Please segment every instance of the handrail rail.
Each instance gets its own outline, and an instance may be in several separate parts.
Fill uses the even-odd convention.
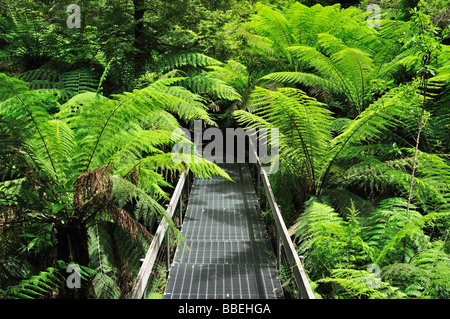
[[[249,139],[250,147],[255,157],[258,170],[257,174],[261,174],[263,183],[266,191],[266,196],[270,204],[272,212],[277,228],[278,236],[281,240],[282,246],[290,264],[296,284],[299,290],[300,296],[303,299],[315,299],[315,297],[297,252],[289,234],[280,210],[276,202],[274,194],[270,184],[267,172],[265,171],[252,143],[251,139]]]
[[[157,257],[157,254],[160,248],[168,227],[168,222],[164,218],[159,225],[151,243],[141,267],[137,275],[136,280],[130,293],[127,299],[140,299],[144,296],[145,289]],[[183,171],[180,177],[168,206],[166,210],[168,215],[172,218],[181,196],[189,170],[186,172]]]

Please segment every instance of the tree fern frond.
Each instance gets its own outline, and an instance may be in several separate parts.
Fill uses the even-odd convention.
[[[376,209],[374,205],[369,201],[345,189],[341,188],[337,188],[335,189],[327,189],[323,191],[321,198],[326,198],[329,203],[333,206],[340,215],[347,219],[348,219],[349,215],[349,209],[353,205],[355,209],[359,212],[358,216],[363,218],[364,225],[367,221],[366,220]]]
[[[56,115],[56,117],[61,118],[66,118],[78,116],[81,108],[95,102],[107,101],[109,99],[97,93],[91,92],[86,92],[84,93],[78,94],[72,97],[67,101],[61,105],[60,110]]]
[[[236,100],[240,100],[241,96],[235,89],[227,84],[223,81],[219,79],[213,77],[208,73],[201,73],[201,74],[190,77],[184,80],[179,84],[181,84],[194,92],[198,94],[208,94],[212,97],[218,99],[230,100],[231,101]]]
[[[241,63],[237,61],[232,60],[228,60],[223,66],[212,66],[208,67],[209,73],[211,77],[218,79],[226,83],[237,90],[236,91],[242,95],[247,89],[248,85],[249,77],[247,67]]]
[[[422,229],[427,224],[436,220],[450,216],[450,212],[446,211],[444,212],[440,212],[430,213],[426,215],[416,219],[410,222],[398,231],[396,233],[384,247],[377,257],[374,262],[381,265],[386,259],[387,254],[393,250],[399,241],[404,239],[407,235],[408,236],[414,235],[417,231]]]
[[[149,86],[178,98],[178,100],[174,100],[163,106],[165,110],[169,111],[170,113],[179,115],[183,121],[192,125],[194,120],[203,120],[208,125],[214,126],[218,125],[210,118],[204,103],[205,101],[203,97],[190,91],[185,87],[177,85],[175,84],[181,84],[187,81],[187,79],[176,77],[177,78],[164,79],[160,79],[151,84]]]
[[[200,53],[184,53],[186,54],[173,55],[165,57],[160,68],[163,70],[176,69],[188,65],[195,67],[204,67],[216,65],[221,65],[222,63],[216,59],[212,58]]]
[[[61,77],[61,83],[64,90],[68,91],[70,97],[79,94],[87,92],[96,92],[99,84],[99,80],[91,71],[84,69],[77,70],[71,71],[64,73]]]
[[[305,61],[309,66],[314,68],[319,72],[320,76],[333,82],[339,87],[344,88],[350,93],[348,86],[347,79],[340,73],[344,70],[339,69],[334,63],[333,59],[325,55],[313,47],[307,46],[296,46],[289,48],[297,58]]]
[[[250,24],[250,28],[256,29],[267,37],[271,38],[275,47],[280,51],[285,51],[286,48],[292,45],[291,30],[288,21],[281,13],[276,11],[261,3],[257,3],[256,8],[258,11],[258,15],[255,15],[251,23]]]
[[[370,106],[344,128],[341,134],[334,138],[330,143],[329,153],[322,158],[327,160],[320,165],[324,170],[320,175],[322,178],[321,184],[323,189],[324,182],[331,168],[333,163],[346,149],[348,145],[376,139],[384,131],[408,116],[406,109],[402,107],[401,102],[409,97],[410,92],[402,90],[392,90],[389,94],[385,95]],[[347,153],[346,156],[352,155]]]
[[[412,206],[410,212],[410,216],[406,216],[406,211],[407,201],[402,198],[395,198],[387,198],[379,203],[375,211],[369,219],[367,225],[367,230],[365,233],[365,240],[371,245],[372,245],[378,249],[378,247],[384,247],[388,242],[401,228],[406,226],[411,220],[415,220],[421,218],[421,214],[417,211],[415,206]]]
[[[97,92],[99,81],[94,73],[86,69],[75,70],[61,73],[46,67],[28,71],[18,75],[17,78],[27,82],[29,87],[33,90],[36,90],[42,92],[57,92],[61,101],[66,101],[76,95],[87,92]]]
[[[3,89],[0,91],[8,91],[13,97],[0,103],[0,115],[5,119],[21,127],[26,131],[33,131],[36,136],[35,140],[39,141],[43,147],[48,166],[44,161],[44,166],[52,167],[49,171],[51,175],[57,174],[53,156],[50,152],[48,139],[49,137],[48,131],[44,127],[51,117],[47,112],[47,107],[51,104],[56,105],[56,101],[54,96],[47,94],[40,94],[30,91],[25,91],[22,85],[6,76],[0,73],[0,78],[3,78]]]
[[[261,78],[264,80],[269,80],[277,82],[286,83],[301,83],[308,86],[316,87],[320,87],[331,92],[339,92],[342,90],[338,87],[331,81],[314,74],[301,72],[273,72]]]
[[[402,292],[400,291],[398,287],[394,287],[378,278],[376,278],[370,273],[365,270],[343,269],[333,269],[332,271],[333,277],[330,277],[319,280],[319,282],[335,283],[341,286],[344,290],[343,295],[352,298],[386,299],[397,298],[404,298],[407,296]]]
[[[135,279],[140,268],[142,263],[141,260],[145,255],[149,246],[148,241],[146,240],[138,241],[138,242],[130,238],[129,234],[120,227],[114,227],[114,239],[117,251],[116,253],[120,259],[122,264],[127,266],[127,269],[133,281]]]
[[[254,109],[253,114],[247,114],[243,111],[234,113],[241,123],[245,124],[249,127],[261,127],[264,125],[266,129],[275,128],[279,129],[279,146],[281,157],[291,163],[297,163],[296,167],[304,165],[310,183],[314,184],[315,177],[318,167],[318,160],[325,151],[329,140],[331,137],[331,129],[332,121],[331,112],[321,106],[322,104],[309,97],[301,90],[289,88],[284,88],[277,91],[272,91],[256,87],[252,93],[247,103],[248,107]],[[297,169],[294,168],[292,174],[297,175]]]
[[[90,261],[89,267],[99,272],[103,273],[107,273],[112,271],[114,267],[114,249],[111,236],[108,230],[108,223],[104,222],[99,222],[88,229],[89,241],[88,245],[89,249]]]
[[[0,291],[0,299],[31,299],[47,297],[53,292],[55,292],[66,285],[66,270],[69,265],[71,265],[59,260],[56,267],[50,267],[36,275],[28,279],[22,280],[18,285],[10,287],[6,290]],[[90,268],[83,266],[79,266],[80,273],[81,279],[85,280],[92,276],[95,272]]]
[[[152,216],[163,216],[168,222],[173,229],[177,229],[171,218],[161,204],[157,202],[155,198],[154,198],[142,189],[126,179],[118,177],[113,177],[113,196],[116,203],[121,208],[127,203],[135,203],[134,214],[137,220],[142,219],[146,225],[149,220],[152,220]]]
[[[94,277],[93,281],[95,296],[99,299],[119,299],[120,293],[120,289],[116,282],[111,277],[106,274],[100,272]]]

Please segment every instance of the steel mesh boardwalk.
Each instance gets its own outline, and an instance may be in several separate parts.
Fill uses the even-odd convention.
[[[220,166],[230,175],[234,182],[218,178],[205,180],[195,179],[190,195],[182,228],[182,232],[186,240],[186,247],[179,247],[175,255],[173,263],[170,268],[164,298],[183,299],[199,299],[203,298],[218,299],[260,299],[283,298],[283,293],[271,247],[267,237],[264,222],[258,210],[257,200],[248,167],[244,164],[224,164]]]

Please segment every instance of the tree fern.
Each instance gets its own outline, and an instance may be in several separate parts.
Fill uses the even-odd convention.
[[[141,80],[150,84],[157,79],[162,80],[169,79],[178,85],[187,88],[192,92],[200,95],[204,97],[202,102],[214,105],[220,101],[236,101],[241,99],[241,95],[238,92],[227,80],[222,78],[215,72],[208,72],[210,68],[214,70],[222,68],[224,64],[221,62],[205,55],[197,53],[183,53],[176,55],[166,57],[161,63],[157,65],[154,71],[150,74],[144,75]]]
[[[49,104],[58,105],[55,95],[29,90],[21,81],[1,75],[0,122],[5,128],[2,140],[11,154],[1,158],[2,169],[21,164],[17,178],[27,177],[27,186],[22,189],[17,204],[21,209],[22,216],[39,211],[41,223],[53,223],[56,229],[58,257],[86,261],[88,242],[87,230],[98,219],[105,219],[123,228],[132,239],[139,243],[141,237],[151,238],[145,226],[151,227],[155,216],[162,216],[168,220],[175,233],[180,234],[162,205],[168,198],[167,188],[171,186],[164,178],[166,172],[179,173],[189,166],[196,176],[207,177],[218,175],[229,178],[227,174],[214,164],[199,157],[191,163],[192,158],[186,157],[174,162],[169,149],[183,137],[179,134],[173,134],[173,130],[180,127],[176,117],[180,114],[189,121],[196,117],[207,118],[204,108],[197,104],[198,96],[180,88],[169,88],[170,84],[160,83],[129,93],[117,95],[112,100],[90,92],[76,96],[63,105],[59,113],[50,116],[46,109]],[[118,296],[110,273],[100,271],[95,278],[97,295],[105,297]],[[191,102],[200,112],[187,111]],[[38,200],[45,196],[46,201]],[[179,97],[170,93],[177,92]],[[63,247],[68,240],[67,247]]]
[[[2,29],[6,31],[2,33],[2,38],[8,45],[6,49],[9,55],[10,61],[15,63],[14,67],[24,67],[28,68],[45,63],[50,58],[60,53],[56,50],[52,50],[58,41],[57,36],[48,25],[41,16],[36,16],[36,14],[27,8],[22,9],[20,13],[15,10],[11,7],[7,7],[8,14],[8,18],[0,20]]]
[[[260,3],[256,5],[257,13],[252,18],[248,25],[250,31],[247,37],[249,43],[260,50],[261,54],[270,58],[274,62],[272,72],[277,70],[281,72],[288,71],[298,72],[303,62],[295,58],[288,48],[301,45],[313,47],[317,47],[318,34],[326,32],[335,37],[345,39],[348,45],[361,46],[361,43],[365,43],[376,38],[376,33],[366,26],[365,18],[356,8],[341,9],[339,4],[324,7],[319,4],[309,7],[299,3],[294,3],[280,12]]]
[[[400,105],[412,106],[409,101],[411,93],[408,89],[398,89],[390,92],[382,97],[372,104],[355,119],[347,124],[339,135],[331,140],[329,146],[329,151],[323,158],[325,162],[321,162],[322,172],[318,175],[322,177],[319,185],[324,186],[334,162],[341,156],[350,159],[358,154],[353,147],[361,143],[375,140],[390,128],[401,123],[404,118],[407,118],[407,109]]]
[[[252,115],[245,111],[236,111],[234,115],[239,123],[258,128],[263,127],[269,129],[276,126],[280,131],[280,159],[285,162],[291,169],[292,174],[302,180],[301,185],[306,183],[303,193],[318,195],[331,183],[334,170],[338,163],[342,159],[348,160],[359,156],[359,150],[355,147],[366,141],[373,141],[389,128],[397,124],[407,116],[406,109],[399,104],[406,102],[411,92],[407,90],[394,90],[381,98],[369,107],[355,119],[347,124],[336,137],[332,137],[332,118],[329,111],[325,109],[322,105],[299,90],[288,88],[278,89],[276,92],[257,88],[252,95],[246,106],[249,110],[253,110]]]
[[[373,69],[373,60],[368,54],[360,50],[346,46],[341,40],[328,34],[320,33],[318,37],[319,48],[325,52],[324,54],[317,49],[309,46],[298,46],[286,48],[298,59],[305,62],[308,67],[313,68],[317,73],[311,72],[307,73],[301,72],[289,73],[275,73],[267,75],[264,79],[279,81],[286,81],[300,83],[311,86],[318,86],[325,90],[329,90],[334,93],[343,92],[347,98],[348,102],[356,113],[361,112],[365,107],[367,103],[368,88],[371,77],[370,73]]]
[[[304,166],[305,179],[309,185],[307,185],[313,192],[315,188],[314,181],[317,168],[317,161],[324,153],[327,141],[331,138],[330,134],[331,120],[330,112],[323,108],[320,103],[309,97],[301,90],[287,88],[281,89],[275,92],[260,88],[256,88],[251,95],[247,105],[247,108],[256,110],[251,115],[245,111],[235,111],[234,115],[239,123],[245,124],[249,127],[260,128],[270,128],[274,127],[280,129],[280,140],[279,140],[281,160],[286,161],[290,166],[291,173],[295,176],[299,176],[298,166]]]

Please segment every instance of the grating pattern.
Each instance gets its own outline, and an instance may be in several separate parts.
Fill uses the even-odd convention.
[[[175,257],[175,262],[194,264],[256,264],[271,264],[268,257],[271,247],[269,247],[267,242],[261,241],[214,241],[210,242],[206,241],[187,241],[187,247],[178,251]]]
[[[186,245],[178,248],[169,272],[164,298],[198,299],[203,298],[226,299],[256,299],[283,298],[283,293],[275,264],[271,247],[267,237],[265,226],[257,207],[257,199],[253,187],[249,169],[243,164],[222,164],[222,168],[230,175],[234,182],[227,181],[221,178],[203,180],[195,179],[190,195],[182,228],[182,232],[186,239]]]
[[[226,265],[222,264],[188,264],[174,263],[171,268],[170,273],[171,278],[175,277],[176,280],[168,280],[167,286],[164,298],[183,299],[270,299],[279,298],[283,295],[276,272],[276,268],[269,265],[249,264],[230,264]]]

